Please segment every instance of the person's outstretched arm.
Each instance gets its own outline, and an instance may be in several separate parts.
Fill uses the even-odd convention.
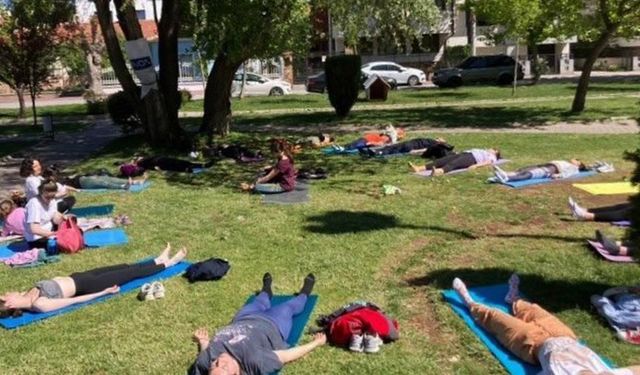
[[[58,298],[54,299],[46,298],[40,298],[34,302],[33,307],[34,311],[41,312],[48,312],[56,310],[76,304],[86,302],[101,297],[105,295],[118,293],[120,289],[118,286],[113,286],[100,292],[69,298]]]
[[[276,168],[272,168],[267,175],[264,176],[259,178],[256,180],[256,184],[268,183],[270,181],[276,177],[279,173],[279,172]]]
[[[286,350],[282,350],[274,351],[279,360],[284,364],[294,361],[306,355],[316,348],[325,344],[327,340],[326,333],[316,333],[312,341],[306,344],[297,346]]]

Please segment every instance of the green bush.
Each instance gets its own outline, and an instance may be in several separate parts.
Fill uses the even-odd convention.
[[[120,125],[125,133],[133,130],[141,126],[142,122],[128,96],[124,91],[118,91],[107,98],[107,110],[112,120],[115,124]]]
[[[350,110],[357,100],[361,78],[361,59],[359,55],[343,55],[328,58],[325,64],[326,87],[328,92],[330,103],[335,109],[338,116],[343,117],[349,114]]]
[[[454,67],[460,64],[462,61],[471,56],[471,50],[470,46],[466,45],[464,46],[458,46],[446,47],[444,52],[443,57],[438,63],[439,67]]]

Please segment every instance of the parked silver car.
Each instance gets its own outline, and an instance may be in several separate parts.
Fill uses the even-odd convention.
[[[448,68],[440,69],[435,72],[432,80],[435,85],[442,87],[457,87],[466,84],[484,82],[490,82],[500,84],[508,84],[513,81],[515,60],[511,57],[506,55],[491,55],[487,56],[475,56],[467,58],[455,68]],[[517,74],[517,80],[523,79],[524,75],[522,66],[518,63]]]

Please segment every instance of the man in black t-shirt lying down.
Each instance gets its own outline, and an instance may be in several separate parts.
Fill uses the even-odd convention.
[[[316,348],[326,343],[326,335],[322,333],[316,334],[311,342],[288,349],[285,341],[291,330],[294,316],[302,312],[315,283],[315,276],[311,273],[306,277],[302,288],[296,297],[271,308],[272,287],[272,276],[267,272],[263,277],[263,288],[252,302],[245,305],[234,317],[231,324],[220,329],[211,340],[205,327],[196,330],[193,337],[200,351],[196,360],[189,370],[189,374],[196,375],[263,375],[270,374],[279,370],[286,364],[304,356]]]

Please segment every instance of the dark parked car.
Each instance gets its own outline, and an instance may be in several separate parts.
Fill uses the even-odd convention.
[[[437,70],[434,74],[433,79],[433,83],[441,87],[457,87],[464,84],[484,82],[493,82],[499,84],[510,84],[513,80],[515,60],[511,57],[506,55],[490,55],[488,56],[475,56],[467,58],[455,68],[446,68]],[[522,66],[518,63],[517,72],[517,80],[523,79],[524,75]]]
[[[326,89],[325,73],[323,72],[308,77],[305,84],[307,92],[311,92],[324,93]],[[397,84],[396,80],[392,78],[382,77],[390,86],[392,90],[397,88]],[[361,83],[363,84],[368,77],[365,73],[362,74]]]

